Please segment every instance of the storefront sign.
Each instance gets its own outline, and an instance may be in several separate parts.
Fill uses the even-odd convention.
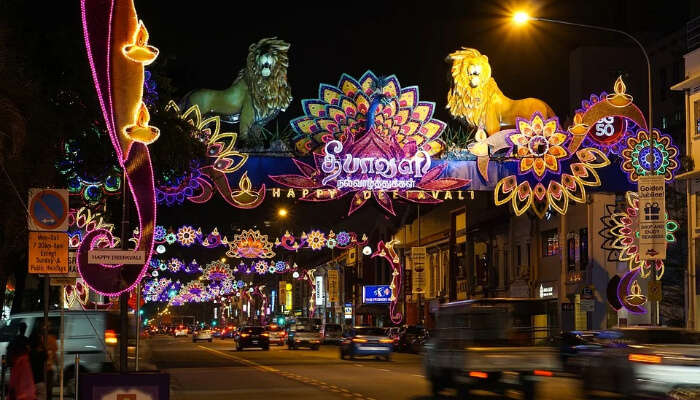
[[[538,292],[538,297],[541,298],[556,298],[558,293],[557,292],[557,288],[555,284],[553,283],[542,283],[539,285]]]
[[[293,298],[292,300],[293,292],[293,287],[291,283],[286,283],[285,290],[286,299],[285,300],[285,305],[287,309],[291,309],[293,305]]]
[[[411,254],[412,278],[413,279],[412,286],[412,294],[425,294],[427,287],[427,281],[425,265],[426,255],[426,247],[411,247]]]
[[[315,286],[316,290],[315,303],[318,307],[319,306],[324,304],[324,291],[323,276],[316,276],[315,279]]]
[[[387,304],[391,302],[391,294],[392,292],[389,285],[370,285],[368,286],[363,286],[363,303],[368,304]]]
[[[278,287],[279,291],[279,302],[281,306],[282,306],[286,305],[286,301],[287,297],[286,292],[286,288],[287,282],[285,281],[279,281]]]
[[[352,303],[345,303],[344,308],[344,318],[347,319],[352,319],[353,310]]]
[[[642,260],[662,260],[666,258],[666,219],[665,196],[665,177],[662,175],[652,175],[648,176],[640,176],[638,183],[639,211],[639,255]]]
[[[333,303],[338,302],[338,292],[339,286],[338,282],[339,278],[339,274],[337,270],[328,270],[327,274],[328,284],[328,302]]]

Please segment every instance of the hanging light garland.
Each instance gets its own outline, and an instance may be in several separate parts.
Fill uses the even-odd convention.
[[[341,249],[346,249],[355,246],[362,246],[366,244],[368,240],[364,233],[358,240],[358,234],[354,232],[341,231],[337,234],[332,230],[326,234],[319,230],[311,230],[309,233],[303,232],[298,239],[287,230],[284,235],[276,239],[274,243],[276,247],[281,247],[290,251],[296,251],[307,248],[315,251],[319,251],[325,248],[332,249],[336,248]]]

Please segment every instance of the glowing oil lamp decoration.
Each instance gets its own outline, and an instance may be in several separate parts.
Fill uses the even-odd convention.
[[[647,298],[641,293],[641,289],[637,281],[638,280],[634,280],[629,290],[630,294],[625,297],[626,302],[634,306],[642,306],[647,302]]]
[[[148,65],[155,60],[159,52],[157,48],[148,44],[149,34],[145,26],[141,20],[135,33],[133,43],[125,45],[122,49],[123,54],[132,61],[141,63],[144,65]]]
[[[257,207],[262,201],[265,195],[265,186],[263,185],[259,191],[252,190],[252,185],[251,181],[248,177],[246,171],[239,180],[239,189],[231,192],[231,199],[236,205],[236,207],[245,209]]]
[[[607,101],[611,104],[617,107],[624,107],[632,103],[633,97],[625,93],[626,87],[622,79],[619,75],[615,82],[614,87],[614,93],[607,96]]]
[[[148,125],[150,119],[150,115],[146,106],[145,103],[142,102],[138,111],[135,124],[125,127],[125,133],[131,140],[148,145],[156,141],[159,136],[160,132],[158,128]]]

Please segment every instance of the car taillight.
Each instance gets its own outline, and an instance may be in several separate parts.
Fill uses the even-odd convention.
[[[360,343],[365,343],[369,340],[365,339],[353,338],[355,339],[352,339],[353,342]]]
[[[535,370],[533,371],[534,375],[539,376],[552,377],[553,375],[554,374],[550,371],[542,370]]]
[[[393,340],[391,339],[380,339],[380,343],[393,343]]]
[[[476,371],[470,371],[469,374],[470,377],[484,379],[488,378],[488,374],[486,372]]]
[[[240,336],[243,337],[247,337],[250,335],[246,333],[241,333]]]
[[[269,334],[267,333],[262,333],[262,336],[267,337],[269,337]]]
[[[654,364],[658,364],[662,362],[662,357],[660,356],[644,354],[629,354],[628,359],[629,361],[634,362],[647,363]]]
[[[113,330],[105,330],[104,339],[105,343],[108,344],[117,344],[118,340],[116,332]]]

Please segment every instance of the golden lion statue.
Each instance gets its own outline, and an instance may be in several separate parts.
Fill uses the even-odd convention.
[[[289,44],[275,38],[264,38],[250,46],[247,58],[246,67],[240,71],[237,77],[229,88],[223,90],[201,89],[191,92],[185,97],[182,108],[197,104],[203,114],[217,114],[227,116],[230,122],[240,121],[239,136],[245,142],[248,138],[249,131],[261,128],[281,111],[285,111],[292,99],[290,87],[287,80],[288,56]]]
[[[448,94],[447,108],[454,117],[462,119],[470,125],[484,129],[489,136],[501,130],[503,126],[515,126],[516,116],[528,119],[538,110],[546,119],[555,115],[551,108],[544,101],[534,98],[529,98],[518,100],[513,100],[507,97],[502,93],[493,77],[487,56],[481,54],[477,49],[464,48],[450,54],[445,60],[452,63],[451,70],[453,85]]]

